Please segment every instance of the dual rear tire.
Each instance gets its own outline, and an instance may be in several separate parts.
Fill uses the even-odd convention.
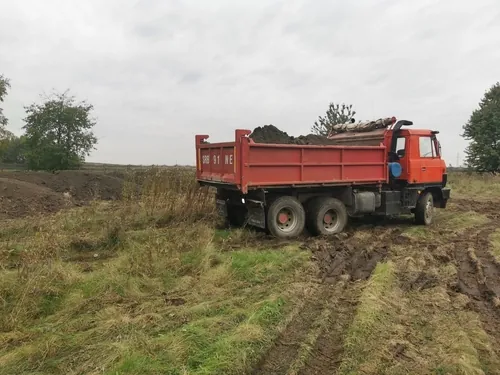
[[[348,215],[345,205],[337,199],[328,197],[320,197],[312,199],[306,206],[306,210],[299,200],[290,196],[283,196],[276,199],[270,206],[267,213],[267,227],[271,235],[280,238],[291,238],[299,236],[303,231],[305,227],[314,235],[329,235],[339,233],[343,231],[348,221]]]
[[[348,220],[348,214],[345,205],[338,199],[327,197],[319,197],[311,200],[308,204],[307,227],[311,234],[316,235],[327,235],[336,234],[342,232],[347,224]]]

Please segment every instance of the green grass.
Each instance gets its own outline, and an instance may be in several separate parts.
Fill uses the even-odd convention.
[[[122,203],[96,203],[89,206],[44,217],[10,221],[0,227],[0,374],[57,374],[80,373],[135,374],[240,374],[249,370],[271,344],[297,297],[296,282],[310,280],[305,270],[309,265],[309,252],[293,246],[277,249],[251,250],[245,241],[253,236],[240,231],[223,231],[216,229],[210,195],[194,188],[191,172],[180,176],[156,169],[153,176],[142,176],[145,188],[139,197],[132,186],[126,186],[130,193]],[[223,246],[228,240],[234,248],[239,242],[244,246],[232,252]]]
[[[41,259],[24,259],[27,275],[12,269],[1,270],[0,294],[5,303],[1,304],[0,374],[90,372],[96,363],[108,374],[142,373],[147,374],[180,373],[198,374],[241,373],[254,363],[276,335],[276,328],[286,315],[293,292],[289,287],[291,279],[308,261],[308,253],[295,247],[273,250],[228,252],[219,250],[211,244],[216,232],[205,224],[161,229],[150,228],[127,230],[124,222],[119,241],[109,239],[110,232],[95,228],[80,234],[86,241],[95,238],[90,251],[101,254],[111,248],[114,255],[103,260],[91,257],[81,262],[56,260],[78,251],[69,245],[78,237],[73,225],[67,234],[60,228],[68,225],[66,215],[60,214],[30,236],[12,235],[8,247],[16,246],[17,241],[29,244],[29,252],[35,252],[35,243],[39,247],[51,245],[58,251],[40,252]],[[28,344],[12,339],[12,335],[32,337]],[[46,236],[45,231],[62,233],[59,237]],[[93,268],[91,272],[85,270],[89,262]],[[47,360],[48,353],[58,360]]]

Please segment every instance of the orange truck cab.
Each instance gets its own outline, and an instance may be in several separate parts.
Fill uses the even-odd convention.
[[[446,178],[446,166],[444,161],[441,157],[441,148],[436,136],[437,131],[404,129],[399,132],[395,138],[396,152],[393,156],[393,161],[397,161],[402,166],[402,172],[399,180],[405,181],[409,184],[427,184],[438,183],[442,181],[443,177]],[[389,131],[387,135],[387,141],[392,140],[393,132]]]
[[[414,124],[410,121],[393,119],[390,126],[369,131],[340,133],[330,137],[332,145],[294,145],[254,143],[250,136],[251,131],[238,129],[233,142],[207,143],[208,135],[196,135],[197,179],[199,184],[217,188],[216,204],[220,213],[232,226],[251,225],[266,229],[274,236],[282,238],[291,238],[299,235],[306,227],[311,234],[330,235],[343,231],[350,217],[414,214],[416,224],[431,225],[435,208],[445,208],[450,197],[450,189],[446,187],[447,183],[446,165],[441,156],[441,148],[437,136],[438,132],[433,130],[406,128]]]

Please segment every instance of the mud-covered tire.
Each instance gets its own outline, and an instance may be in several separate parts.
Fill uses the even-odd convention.
[[[247,221],[247,209],[243,206],[232,205],[228,205],[227,208],[227,222],[231,227],[238,228],[245,226],[245,225]]]
[[[311,234],[316,235],[330,235],[342,232],[346,227],[348,220],[348,214],[344,203],[337,199],[328,197],[321,197],[313,199],[308,205],[307,220],[307,227]]]
[[[415,210],[415,222],[419,225],[429,225],[432,223],[434,214],[434,204],[433,197],[431,192],[424,192],[420,197],[417,202]]]
[[[266,222],[269,233],[273,236],[279,238],[293,238],[298,236],[303,232],[305,225],[305,211],[301,203],[296,198],[289,196],[282,196],[272,202],[267,212]]]

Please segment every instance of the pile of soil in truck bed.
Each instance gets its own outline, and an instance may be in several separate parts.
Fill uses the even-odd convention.
[[[264,126],[255,128],[250,136],[256,143],[288,144],[307,145],[322,145],[335,144],[335,141],[323,136],[313,134],[303,135],[297,137],[289,136],[286,132],[282,131],[273,125],[266,125]]]

